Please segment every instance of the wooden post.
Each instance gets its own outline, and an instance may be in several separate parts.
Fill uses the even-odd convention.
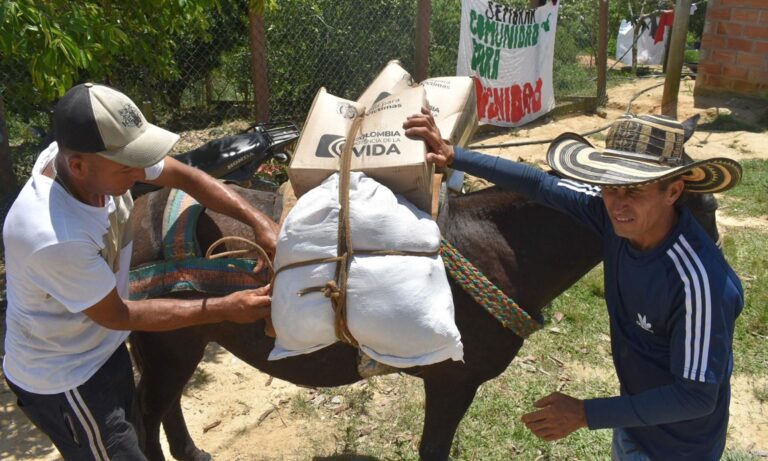
[[[415,77],[416,81],[422,81],[426,79],[428,75],[429,63],[430,32],[431,6],[431,0],[418,0],[415,30]]]
[[[0,198],[16,189],[17,185],[14,173],[12,158],[11,159],[6,119],[6,115],[3,97],[0,97]]]
[[[691,0],[676,0],[675,15],[671,32],[667,71],[662,99],[662,114],[674,117],[677,117],[677,105],[681,74],[685,48],[686,37],[688,29],[689,15],[691,4]]]
[[[255,118],[257,123],[266,123],[269,119],[269,94],[267,72],[265,24],[263,14],[260,10],[258,12],[251,1],[252,6],[249,11],[249,33],[251,53],[251,65],[252,81],[254,92],[254,100]]]
[[[607,58],[608,26],[609,0],[599,0],[599,21],[598,44],[598,53],[596,58],[597,72],[597,105],[604,105],[607,101]]]

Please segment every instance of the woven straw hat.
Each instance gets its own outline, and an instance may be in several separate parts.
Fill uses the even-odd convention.
[[[682,123],[672,118],[658,115],[625,115],[614,122],[607,135],[606,148],[602,150],[596,148],[584,138],[574,133],[564,133],[553,141],[548,150],[547,161],[551,168],[562,175],[586,183],[603,186],[626,187],[640,186],[681,175],[689,192],[704,193],[722,192],[736,185],[741,180],[742,170],[738,162],[722,157],[693,161],[684,151],[684,143],[694,133],[698,115]]]

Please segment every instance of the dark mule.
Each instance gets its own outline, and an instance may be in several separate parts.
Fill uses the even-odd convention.
[[[505,292],[534,315],[598,263],[601,257],[599,240],[574,220],[559,212],[527,201],[519,195],[494,188],[451,199],[440,221],[443,235]],[[142,371],[139,392],[147,437],[147,454],[151,460],[163,459],[159,439],[159,425],[163,423],[173,457],[183,460],[206,460],[208,455],[196,447],[187,430],[180,404],[182,390],[202,357],[207,343],[214,341],[251,365],[271,375],[297,384],[323,387],[350,384],[360,380],[356,367],[357,351],[341,342],[311,354],[271,362],[266,360],[274,341],[264,335],[264,323],[250,325],[220,324],[201,326],[164,333],[133,333],[131,341]],[[464,343],[465,363],[449,362],[403,370],[424,380],[426,399],[424,427],[419,452],[424,460],[447,460],[457,426],[472,402],[479,385],[503,373],[522,345],[524,341],[503,327],[459,287],[452,283],[456,321]],[[167,191],[160,191],[138,199],[134,216],[135,235],[143,235],[134,252],[135,264],[160,258],[160,224]],[[252,236],[251,230],[220,215],[206,211],[199,224],[198,235],[203,249],[223,234]],[[711,196],[694,196],[689,202],[713,236],[717,233],[714,219],[716,203]],[[268,214],[279,217],[279,198],[273,193],[239,189],[240,193]]]

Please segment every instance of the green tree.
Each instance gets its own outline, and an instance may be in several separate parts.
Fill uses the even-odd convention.
[[[113,82],[133,78],[169,79],[179,74],[173,56],[179,37],[205,34],[209,11],[218,9],[218,0],[180,0],[174,1],[136,0],[129,2],[116,2],[108,0],[71,1],[65,0],[5,0],[0,5],[0,74],[18,76],[2,82],[0,93],[4,99],[6,111],[0,113],[0,128],[6,126],[7,112],[23,117],[48,105],[74,84],[85,79]],[[14,185],[4,177],[9,174],[10,154],[6,143],[7,135],[0,144],[0,195]]]

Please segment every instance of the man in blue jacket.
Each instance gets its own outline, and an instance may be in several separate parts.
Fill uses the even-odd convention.
[[[429,146],[427,160],[439,167],[450,166],[524,194],[531,199],[571,215],[602,237],[603,246],[605,295],[610,321],[612,353],[621,391],[618,396],[581,400],[555,391],[533,404],[539,409],[523,416],[522,420],[537,436],[551,442],[585,426],[591,429],[613,428],[612,459],[622,460],[676,459],[717,460],[724,450],[727,429],[734,323],[743,306],[742,284],[717,247],[685,207],[677,203],[684,190],[693,193],[721,192],[738,184],[742,171],[738,163],[725,157],[693,162],[684,152],[684,143],[694,132],[696,119],[682,123],[667,117],[651,115],[625,116],[615,122],[607,135],[606,149],[598,150],[585,139],[571,132],[559,136],[548,149],[547,162],[562,178],[552,176],[526,165],[454,147],[443,140],[428,110],[405,121],[406,135],[423,137]]]

